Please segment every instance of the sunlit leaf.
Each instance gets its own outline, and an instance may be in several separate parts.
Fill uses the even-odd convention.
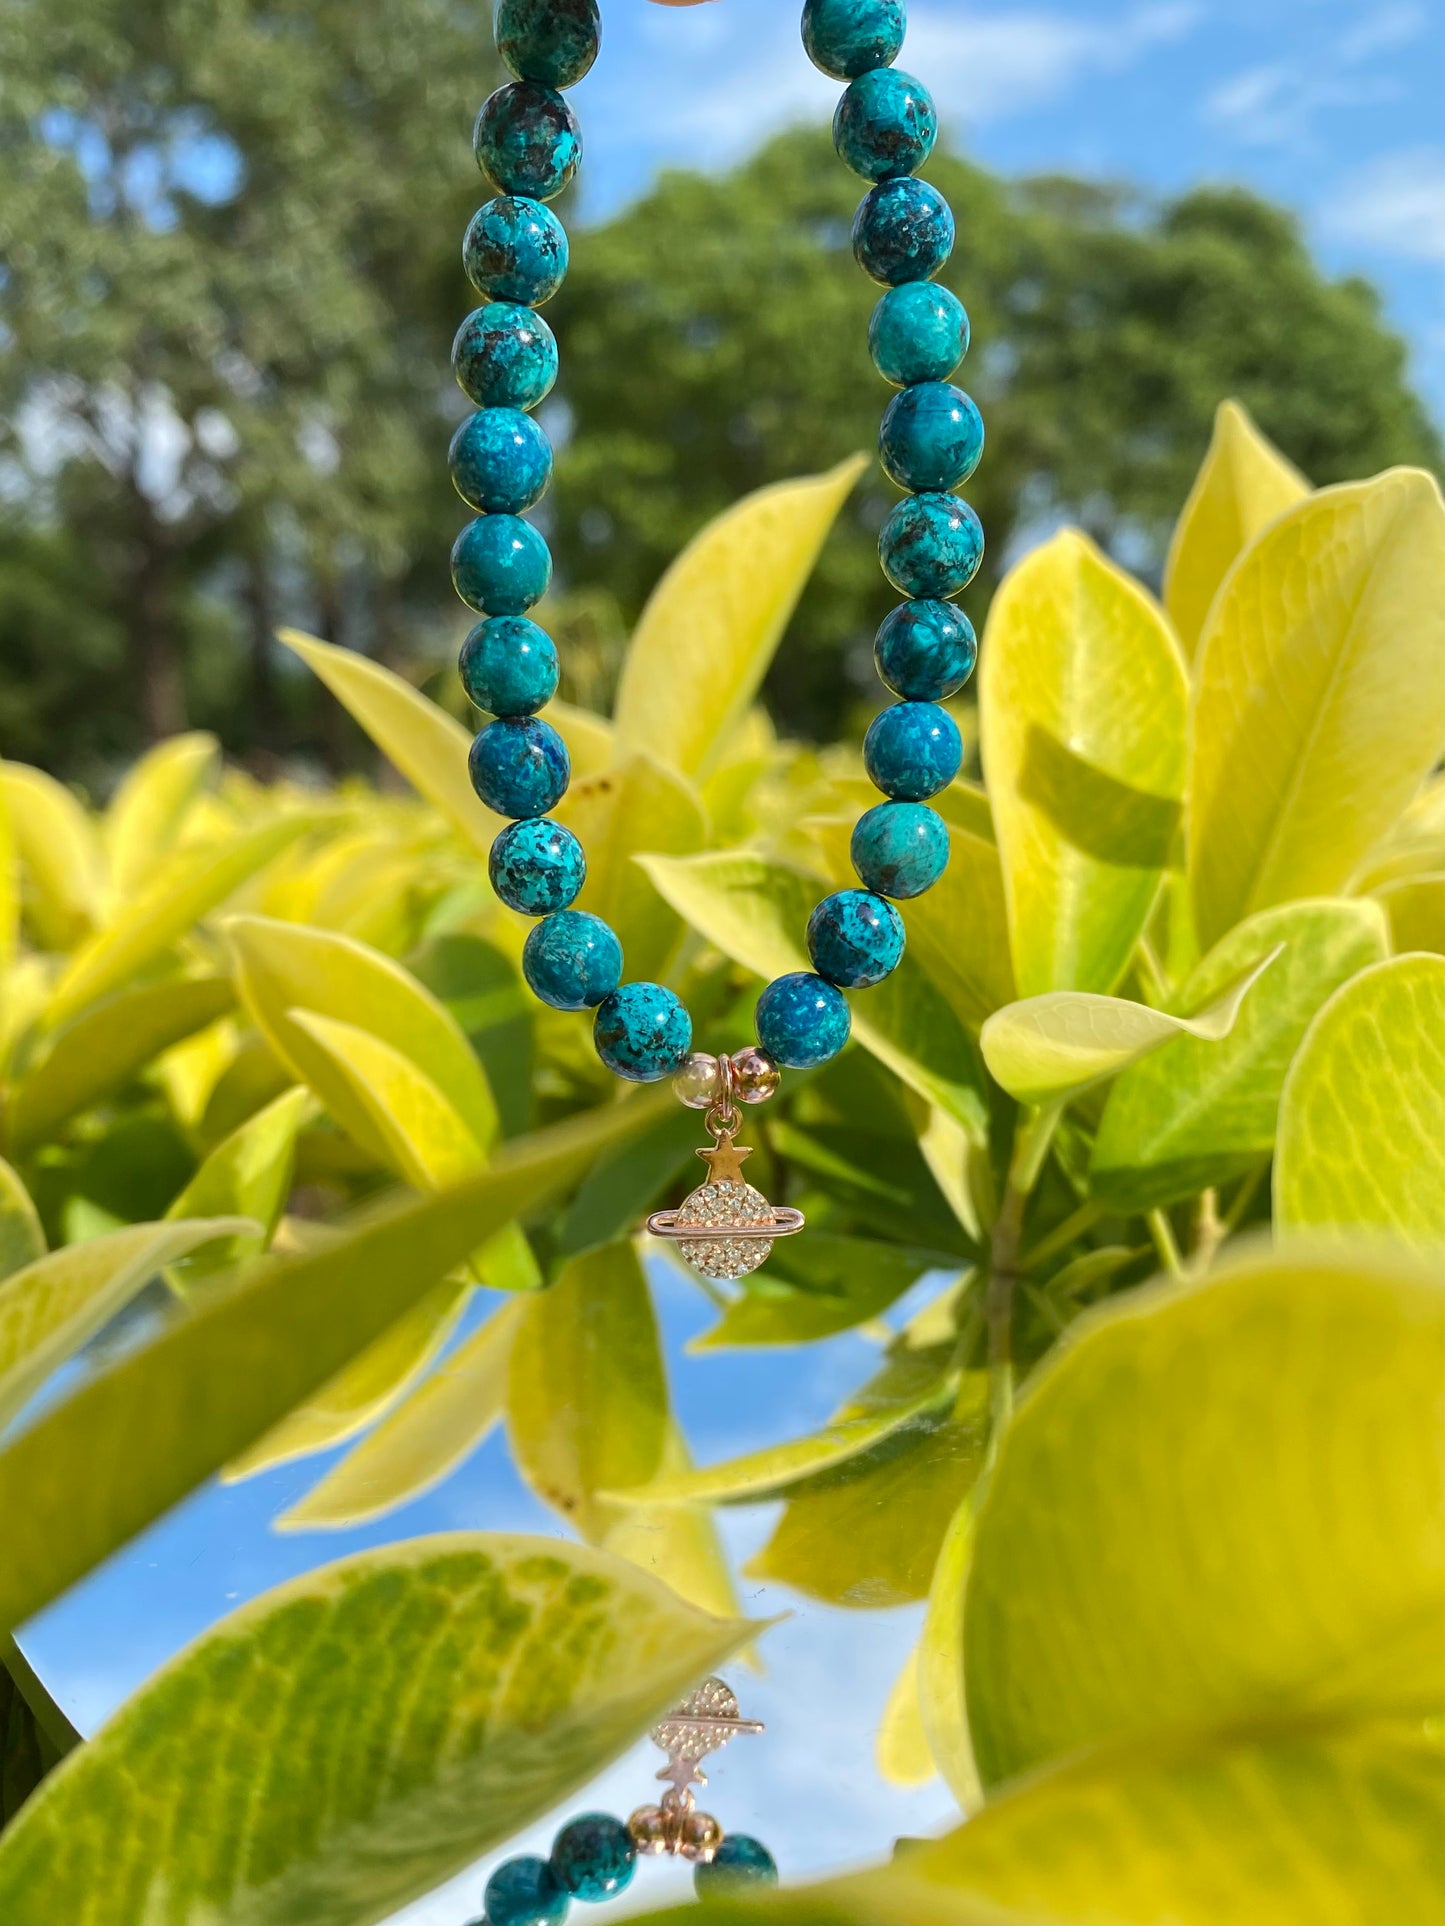
[[[1064,1101],[1129,1067],[1176,1038],[1188,1036],[1210,1045],[1228,1037],[1251,989],[1281,953],[1279,944],[1196,1016],[1185,1018],[1121,999],[1065,991],[1030,999],[998,1012],[984,1027],[980,1043],[991,1074],[1018,1101],[1040,1106]]]
[[[1337,892],[1403,811],[1440,755],[1445,736],[1440,669],[1439,611],[1445,594],[1445,517],[1433,477],[1401,468],[1370,481],[1322,490],[1272,524],[1240,562],[1213,606],[1200,649],[1191,727],[1190,871],[1199,937],[1208,946],[1246,915],[1279,902]]]
[[[1186,655],[1193,658],[1214,596],[1237,558],[1270,522],[1306,495],[1310,488],[1302,475],[1267,441],[1238,402],[1226,401],[1219,406],[1207,455],[1177,524],[1165,568],[1163,599]]]
[[[747,1289],[732,1303],[721,1321],[692,1347],[700,1351],[737,1346],[790,1345],[819,1341],[867,1322],[891,1307],[927,1270],[949,1266],[947,1255],[876,1240],[812,1232],[792,1245],[775,1245],[766,1273],[767,1289]]]
[[[175,847],[192,804],[218,764],[219,751],[216,739],[205,732],[178,735],[150,750],[132,766],[117,789],[106,812],[103,831],[109,863],[109,896],[116,908],[123,906]]]
[[[312,1102],[307,1091],[296,1089],[285,1092],[224,1140],[209,1155],[166,1213],[168,1218],[238,1215],[253,1220],[257,1227],[253,1234],[208,1246],[171,1272],[188,1286],[269,1246],[290,1194],[297,1132]]]
[[[1285,1231],[1335,1235],[1351,1232],[1386,1232],[1429,1250],[1445,1243],[1445,958],[1412,954],[1379,965],[1347,982],[1316,1016],[1294,1060],[1282,1095],[1274,1178],[1276,1223]]]
[[[1445,952],[1445,872],[1437,871],[1385,884],[1371,893],[1384,910],[1389,921],[1392,948],[1398,955],[1414,951]]]
[[[875,1759],[880,1776],[889,1784],[906,1787],[926,1784],[938,1774],[924,1729],[919,1694],[919,1654],[917,1645],[912,1647],[890,1692],[875,1742]]]
[[[546,718],[564,739],[568,749],[574,781],[585,781],[611,767],[617,759],[617,740],[613,725],[603,717],[564,701],[554,699],[547,707]]]
[[[704,1506],[648,1505],[645,1501],[620,1508],[606,1533],[604,1548],[653,1574],[688,1603],[722,1618],[736,1615],[737,1597],[731,1570],[711,1509]],[[659,1477],[683,1476],[693,1467],[686,1441],[675,1420],[668,1425],[658,1471]]]
[[[9,1164],[0,1158],[0,1282],[46,1254],[46,1240],[37,1211],[22,1180]]]
[[[556,1232],[557,1249],[562,1257],[572,1257],[612,1242],[631,1231],[665,1186],[700,1168],[695,1160],[699,1139],[698,1117],[679,1106],[673,1106],[646,1132],[597,1165],[580,1186]]]
[[[973,1812],[982,1804],[983,1796],[969,1732],[963,1660],[963,1604],[972,1552],[978,1487],[960,1505],[949,1525],[933,1572],[924,1627],[918,1649],[918,1683],[920,1714],[931,1757],[964,1812]]]
[[[18,851],[11,822],[6,786],[0,779],[0,1034],[8,1030],[8,978],[19,948],[21,913],[21,882]]]
[[[54,1926],[63,1918],[97,1926],[223,1918],[259,1926],[369,1926],[459,1871],[583,1784],[646,1730],[683,1691],[745,1641],[755,1628],[699,1614],[629,1564],[545,1539],[456,1534],[365,1552],[269,1592],[216,1626],[148,1682],[94,1739],[55,1773],[0,1841],[0,1912],[9,1926]]]
[[[1208,1006],[1224,988],[1267,955],[1282,952],[1244,1002],[1228,1038],[1216,1042],[1181,1036],[1123,1073],[1109,1094],[1092,1155],[1091,1191],[1114,1206],[1142,1210],[1223,1182],[1263,1163],[1274,1146],[1280,1094],[1286,1073],[1313,1015],[1341,983],[1387,954],[1384,922],[1374,903],[1337,899],[1282,906],[1250,918],[1222,940],[1185,983],[1176,1002],[1186,1012]]]
[[[23,915],[41,949],[71,950],[89,930],[99,914],[103,874],[103,856],[89,817],[71,792],[42,771],[23,764],[0,762],[0,795],[6,808],[15,859],[19,867]]]
[[[680,555],[658,585],[636,629],[623,671],[615,709],[615,727],[620,744],[646,751],[693,775],[705,772],[751,704],[836,517],[868,463],[858,455],[822,476],[772,485],[744,499],[704,529]]]
[[[587,854],[587,881],[575,907],[603,918],[622,940],[629,979],[652,980],[663,972],[680,934],[679,917],[660,896],[646,872],[632,859],[640,852],[686,856],[703,848],[707,827],[701,803],[687,778],[649,754],[638,752],[604,772],[574,783],[553,816],[575,832]]]
[[[1159,608],[1137,584],[1076,531],[1065,531],[1031,554],[1005,579],[990,609],[980,669],[981,748],[1002,864],[1017,990],[1025,999],[1053,991],[1111,992],[1123,976],[1177,841],[1185,774],[1186,675],[1182,655]]]

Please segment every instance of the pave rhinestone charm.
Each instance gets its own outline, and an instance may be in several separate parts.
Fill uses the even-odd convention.
[[[715,1147],[697,1152],[710,1166],[708,1181],[693,1191],[678,1210],[657,1213],[647,1221],[650,1233],[677,1242],[681,1256],[699,1273],[717,1281],[734,1281],[752,1273],[766,1261],[777,1238],[792,1235],[803,1228],[803,1216],[795,1210],[777,1209],[743,1177],[741,1166],[751,1150],[735,1143],[737,1112],[709,1112],[708,1125],[716,1140]]]

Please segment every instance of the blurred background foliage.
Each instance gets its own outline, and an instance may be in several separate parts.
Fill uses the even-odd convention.
[[[104,791],[141,747],[189,725],[210,728],[259,774],[295,758],[333,773],[374,767],[365,740],[270,638],[288,620],[443,690],[461,620],[446,579],[447,535],[458,518],[442,454],[463,402],[447,374],[447,344],[468,303],[455,240],[483,191],[464,160],[470,117],[495,72],[475,11],[438,0],[197,4],[80,0],[63,11],[16,0],[0,15],[0,437],[0,737],[8,753]],[[993,546],[971,608],[980,619],[1004,566],[1032,541],[1068,520],[1156,585],[1168,529],[1202,456],[1217,399],[1236,394],[1278,447],[1319,485],[1407,461],[1439,468],[1439,433],[1408,383],[1405,352],[1366,282],[1323,277],[1290,215],[1241,190],[1199,189],[1167,203],[1077,179],[1004,181],[943,152],[930,171],[960,211],[961,243],[947,277],[969,303],[977,344],[964,376],[988,416],[991,450],[974,494]],[[552,608],[574,700],[605,712],[630,628],[666,562],[716,512],[763,482],[823,468],[873,441],[882,393],[864,347],[869,295],[846,245],[854,188],[820,132],[784,134],[730,176],[672,173],[618,217],[577,236],[573,276],[551,312],[567,351],[547,425],[565,445],[546,515],[561,584]],[[882,519],[887,485],[870,480],[830,544],[765,691],[785,733],[823,741],[858,729],[873,699],[868,644],[887,595],[860,529]]]

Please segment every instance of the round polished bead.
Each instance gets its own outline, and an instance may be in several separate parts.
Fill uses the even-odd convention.
[[[550,585],[552,570],[551,553],[543,536],[528,523],[511,515],[487,515],[472,521],[459,535],[451,553],[452,580],[461,599],[478,612],[489,615],[521,615],[541,599]]]
[[[670,989],[651,983],[630,983],[616,990],[598,1009],[593,1038],[600,1058],[611,1071],[627,1080],[644,1083],[658,1082],[677,1072],[692,1050],[692,1024],[684,1005]]]
[[[778,1869],[773,1856],[759,1840],[745,1834],[729,1834],[724,1839],[709,1863],[697,1865],[694,1874],[695,1888],[700,1896],[742,1887],[775,1885],[778,1880]]]
[[[546,632],[525,617],[494,617],[476,626],[467,637],[460,652],[459,666],[462,683],[470,700],[480,709],[499,716],[531,715],[545,706],[555,694],[560,677],[556,647]]]
[[[720,1102],[725,1094],[722,1067],[716,1056],[694,1051],[673,1079],[673,1089],[680,1102],[692,1109],[705,1110]]]
[[[699,1810],[693,1810],[683,1814],[678,1828],[679,1838],[678,1850],[683,1858],[699,1864],[709,1863],[724,1840],[724,1832],[720,1822],[711,1815]]]
[[[672,1829],[668,1813],[662,1807],[654,1805],[637,1808],[629,1818],[628,1829],[638,1853],[660,1857],[669,1851]]]
[[[505,1862],[494,1871],[485,1888],[484,1915],[488,1926],[559,1926],[569,1910],[569,1896],[546,1860],[528,1855]]]
[[[497,719],[479,733],[472,745],[468,764],[472,785],[480,799],[497,814],[514,819],[540,818],[548,813],[566,792],[570,778],[570,761],[564,741],[548,723],[533,716]]]
[[[880,559],[888,579],[903,595],[917,599],[947,599],[959,593],[977,574],[984,554],[984,533],[975,512],[957,496],[941,493],[913,495],[898,503],[885,521],[879,540]]]
[[[500,0],[495,21],[496,44],[503,61],[515,75],[560,90],[574,85],[590,71],[600,49],[600,18],[597,0]]]
[[[833,124],[834,145],[844,163],[863,178],[876,182],[914,174],[930,156],[937,139],[938,121],[932,97],[921,83],[900,70],[884,67],[865,73],[853,81],[838,103]]]
[[[623,952],[617,936],[603,920],[586,912],[566,910],[547,917],[530,932],[523,949],[523,973],[535,995],[551,1007],[567,1012],[596,1007],[616,990],[622,976]]]
[[[880,434],[880,455],[885,471],[898,486],[916,492],[946,492],[966,480],[976,471],[984,448],[984,424],[977,406],[964,391],[943,382],[929,382],[908,387],[895,397],[884,416]]]
[[[906,23],[904,0],[806,0],[802,24],[803,41],[810,60],[832,79],[850,80],[876,68],[889,66],[897,57],[904,42]]]
[[[809,953],[820,976],[841,989],[860,989],[877,985],[896,969],[904,954],[905,932],[902,919],[890,902],[865,890],[845,890],[830,896],[814,909],[806,930]]]
[[[574,834],[556,822],[543,818],[515,821],[494,840],[489,856],[489,874],[492,886],[503,903],[520,914],[537,917],[550,915],[567,908],[578,897],[587,877],[584,849]]]
[[[877,303],[869,325],[870,352],[880,373],[895,386],[905,387],[916,383],[947,380],[967,354],[970,341],[970,322],[962,303],[947,289],[929,282],[908,282],[889,290]]]
[[[886,286],[929,280],[949,260],[955,241],[954,219],[946,201],[930,184],[913,178],[885,179],[868,194],[859,207],[853,227],[853,249],[860,266],[874,280]]]
[[[452,365],[457,381],[470,400],[479,407],[533,409],[552,391],[560,368],[556,338],[546,321],[529,309],[509,302],[492,302],[473,311],[462,323],[452,343]]]
[[[635,1871],[636,1848],[626,1825],[608,1814],[588,1813],[569,1823],[555,1838],[550,1859],[554,1872],[574,1896],[595,1904],[606,1900],[625,1890]]]
[[[731,1059],[733,1091],[738,1100],[748,1105],[762,1104],[776,1095],[781,1083],[781,1074],[778,1066],[761,1048],[749,1046],[733,1054]]]
[[[948,866],[951,850],[947,825],[935,811],[923,804],[894,801],[874,806],[861,817],[852,836],[851,857],[857,874],[869,890],[895,900],[910,900],[923,894],[939,880]]]
[[[544,304],[562,286],[570,259],[566,232],[551,211],[534,199],[503,195],[487,203],[472,217],[463,240],[463,260],[466,273],[478,291],[498,301],[534,307]]]
[[[541,499],[551,480],[554,459],[548,436],[530,415],[512,408],[490,408],[476,412],[458,426],[449,447],[448,460],[452,481],[463,501],[485,513],[520,514]]]
[[[932,702],[948,699],[966,684],[977,662],[977,639],[968,617],[954,604],[935,600],[910,601],[893,610],[879,629],[874,646],[875,665],[884,684],[902,700]]]
[[[542,203],[558,197],[575,177],[582,155],[581,131],[575,115],[559,92],[531,80],[517,80],[495,91],[481,107],[474,126],[473,151],[480,168],[504,194],[526,196]]]
[[[839,989],[816,974],[799,972],[776,979],[763,992],[757,1004],[756,1019],[759,1040],[766,1053],[781,1066],[794,1069],[814,1068],[836,1056],[848,1041],[852,1022],[847,1003]]]
[[[947,711],[932,703],[910,702],[887,708],[875,719],[864,740],[864,763],[870,778],[878,788],[893,799],[921,803],[948,786],[958,774],[962,759],[962,745],[958,728]]]

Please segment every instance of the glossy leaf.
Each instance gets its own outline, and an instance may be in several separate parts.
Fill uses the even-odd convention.
[[[638,623],[623,670],[614,712],[619,743],[657,756],[689,774],[705,773],[749,709],[837,515],[868,463],[857,455],[825,475],[776,484],[747,497],[703,529],[664,575]]]
[[[1445,952],[1445,872],[1437,871],[1386,884],[1372,893],[1386,914],[1390,925],[1392,947],[1397,954],[1419,951]]]
[[[604,1549],[650,1572],[688,1603],[721,1618],[735,1616],[738,1606],[730,1565],[710,1509],[704,1506],[650,1505],[644,1502],[621,1507],[606,1533]],[[693,1467],[685,1438],[675,1421],[669,1421],[657,1473],[661,1477],[683,1476]]]
[[[731,1305],[720,1322],[691,1348],[701,1351],[740,1346],[794,1345],[818,1341],[856,1327],[882,1314],[930,1269],[949,1267],[947,1255],[875,1240],[811,1232],[791,1245],[776,1245],[768,1264],[766,1288],[746,1289]]]
[[[1274,1178],[1276,1222],[1283,1231],[1336,1236],[1348,1232],[1385,1233],[1428,1250],[1445,1244],[1445,958],[1412,954],[1379,965],[1350,980],[1321,1010],[1303,1040],[1283,1090]]]
[[[1321,490],[1273,523],[1240,561],[1214,605],[1200,646],[1197,689],[1191,714],[1192,774],[1188,858],[1199,938],[1208,946],[1246,916],[1278,902],[1336,893],[1401,813],[1441,754],[1445,728],[1439,669],[1439,612],[1445,590],[1445,519],[1436,482],[1422,472],[1399,468],[1369,482]]]
[[[1251,1727],[1432,1712],[1441,1691],[1437,1630],[1442,1604],[1442,1470],[1438,1454],[1442,1304],[1437,1280],[1384,1258],[1255,1255],[1194,1282],[1138,1291],[1083,1319],[1025,1389],[981,1500],[963,1618],[969,1717],[975,1753],[988,1786],[1080,1751]]]
[[[642,1734],[685,1689],[739,1646],[753,1627],[700,1614],[627,1564],[547,1539],[456,1534],[365,1552],[269,1592],[216,1626],[147,1683],[93,1740],[55,1773],[0,1842],[0,1912],[9,1926],[114,1926],[224,1918],[262,1926],[369,1926],[453,1875],[580,1786]]]
[[[88,932],[99,914],[104,859],[89,817],[71,792],[42,771],[23,764],[0,762],[0,799],[4,803],[21,884],[23,913],[40,948],[68,951]]]
[[[1119,1208],[1146,1209],[1221,1183],[1263,1163],[1274,1147],[1280,1095],[1291,1061],[1314,1014],[1343,981],[1387,955],[1384,920],[1372,902],[1328,900],[1283,906],[1251,917],[1222,940],[1183,986],[1177,1001],[1185,1012],[1207,1006],[1223,988],[1268,954],[1282,952],[1245,1001],[1227,1039],[1217,1042],[1179,1037],[1125,1072],[1113,1085],[1091,1155],[1091,1193]]]
[[[629,979],[651,980],[662,974],[681,933],[677,915],[660,896],[646,872],[632,859],[641,852],[686,856],[703,848],[707,836],[703,806],[687,778],[649,754],[639,752],[592,778],[575,782],[553,815],[578,836],[587,856],[587,881],[575,907],[601,917],[617,933],[623,945]]]
[[[504,1225],[566,1189],[597,1157],[653,1122],[667,1096],[648,1093],[505,1146],[489,1168],[439,1194],[385,1201],[311,1252],[256,1263],[233,1285],[205,1293],[189,1313],[121,1357],[0,1447],[0,1515],[7,1519],[7,1557],[0,1567],[0,1627],[20,1623],[312,1395]]]
[[[219,748],[214,736],[194,731],[177,736],[152,748],[133,765],[115,792],[105,815],[104,836],[109,862],[109,895],[117,908],[124,905],[176,846],[192,804],[218,764]]]
[[[607,1491],[648,1483],[659,1469],[670,1423],[666,1379],[650,1293],[633,1243],[625,1240],[574,1259],[550,1287],[526,1300],[511,1349],[508,1403],[509,1436],[518,1469],[534,1493],[590,1541],[602,1540],[616,1521],[616,1510],[602,1498]]]
[[[477,1450],[504,1416],[511,1344],[525,1307],[516,1302],[505,1304],[443,1360],[405,1401],[377,1424],[316,1486],[276,1520],[276,1529],[289,1532],[348,1529],[373,1521],[423,1496],[445,1480]]]
[[[166,981],[120,992],[86,1010],[56,1036],[49,1051],[17,1081],[12,1094],[8,1126],[11,1145],[22,1151],[47,1140],[60,1126],[119,1087],[168,1048],[210,1025],[234,1005],[234,989],[224,977],[198,977]]]
[[[1233,1031],[1237,1017],[1258,980],[1276,962],[1282,946],[1278,945],[1196,1016],[1185,1018],[1117,998],[1062,992],[1030,999],[999,1012],[984,1026],[980,1043],[991,1074],[1018,1101],[1040,1106],[1061,1102],[1120,1072],[1179,1037],[1191,1037],[1206,1045],[1219,1043]]]
[[[963,1656],[964,1598],[973,1549],[974,1523],[980,1487],[975,1487],[956,1511],[943,1542],[930,1585],[927,1613],[918,1649],[918,1682],[921,1720],[932,1758],[964,1813],[973,1813],[984,1803],[969,1731]]]
[[[157,1272],[208,1241],[242,1234],[255,1228],[246,1219],[224,1218],[132,1225],[38,1257],[0,1282],[0,1425],[13,1414],[54,1368],[75,1352],[139,1291]]]
[[[259,1253],[269,1245],[290,1195],[297,1133],[313,1101],[305,1090],[293,1089],[275,1100],[215,1147],[167,1211],[168,1219],[229,1214],[250,1218],[257,1228],[250,1234],[208,1246],[170,1272],[187,1289],[204,1277]]]
[[[610,721],[583,708],[554,698],[547,706],[546,715],[549,722],[563,738],[568,748],[574,781],[586,781],[612,766],[618,760],[618,748],[615,729]]]
[[[467,771],[472,736],[459,722],[392,671],[358,653],[285,629],[278,638],[308,665],[399,772],[427,799],[473,849],[485,857],[502,824],[476,797]]]
[[[1147,919],[1177,839],[1185,769],[1186,676],[1182,657],[1160,609],[1143,590],[1076,531],[1065,531],[1032,553],[1005,579],[990,609],[980,670],[981,747],[1003,870],[1015,979],[1024,999],[1054,991],[1110,993],[1121,979]]]
[[[1227,400],[1218,407],[1208,453],[1177,524],[1165,568],[1164,604],[1187,656],[1193,659],[1213,600],[1233,564],[1268,524],[1310,492],[1306,480],[1261,433],[1239,403]]]
[[[37,1211],[18,1173],[4,1160],[0,1158],[0,1282],[45,1255],[46,1241]]]
[[[732,960],[765,979],[810,966],[803,942],[808,916],[823,890],[801,873],[747,852],[724,852],[688,859],[644,858],[642,863],[662,894],[696,930]],[[904,1082],[981,1135],[986,1127],[981,1069],[972,1040],[919,966],[909,957],[886,982],[852,1000],[853,1035]]]
[[[919,1653],[916,1644],[910,1651],[891,1690],[876,1737],[875,1760],[880,1777],[888,1784],[904,1787],[920,1786],[932,1780],[937,1773],[924,1728],[919,1693]]]

